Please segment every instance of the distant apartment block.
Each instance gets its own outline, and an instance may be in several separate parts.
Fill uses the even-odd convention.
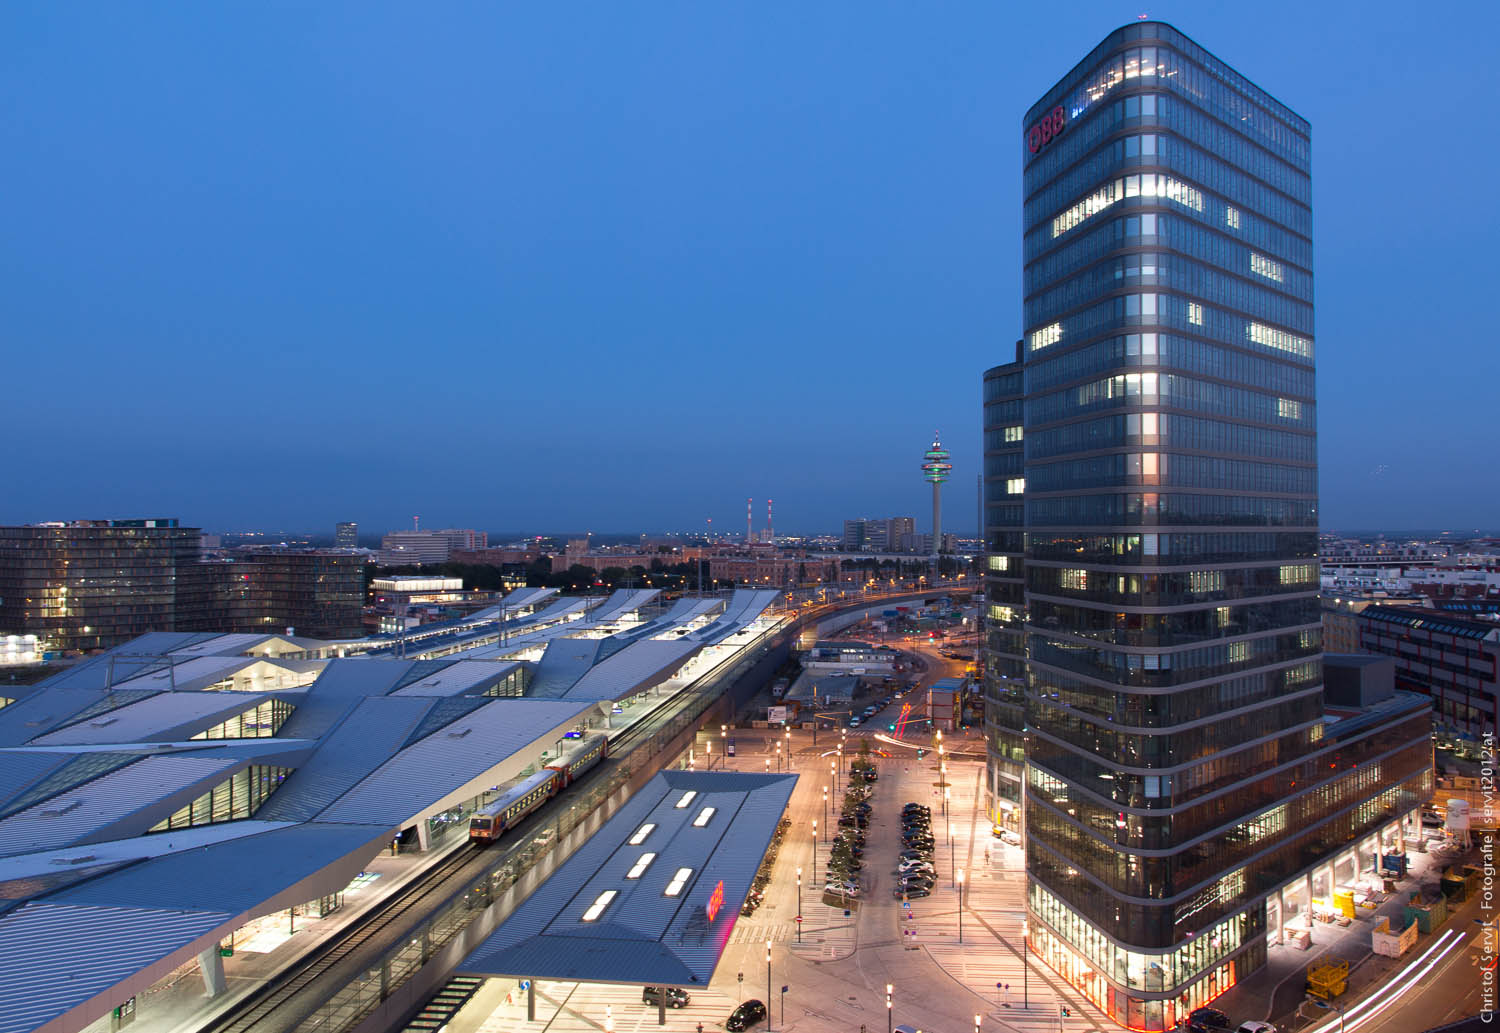
[[[340,522],[336,524],[334,539],[334,548],[358,548],[358,522]]]
[[[447,563],[453,550],[475,550],[488,548],[488,537],[486,532],[464,529],[443,529],[439,530],[406,530],[390,532],[383,537],[380,561],[388,565]]]
[[[902,544],[911,540],[915,533],[915,521],[913,517],[892,517],[877,519],[864,518],[853,520],[845,520],[842,547],[843,551],[850,552],[867,551],[876,553],[907,551]]]
[[[1398,606],[1369,605],[1357,614],[1360,652],[1394,657],[1396,688],[1422,693],[1432,700],[1434,729],[1439,732],[1473,739],[1500,726],[1500,623],[1491,620],[1469,619],[1447,612]]]

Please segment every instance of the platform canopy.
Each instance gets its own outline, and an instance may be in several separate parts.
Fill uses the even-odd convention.
[[[788,802],[798,775],[672,771],[659,773],[525,901],[457,970],[462,974],[573,981],[691,986],[708,985]]]

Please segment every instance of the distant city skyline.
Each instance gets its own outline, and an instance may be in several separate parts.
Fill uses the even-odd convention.
[[[778,530],[834,533],[844,518],[911,512],[929,530],[917,460],[935,426],[953,455],[944,523],[971,534],[980,456],[978,378],[1022,331],[1017,297],[1021,118],[1037,83],[1141,10],[1102,0],[1069,8],[846,6],[497,8],[461,5],[419,20],[400,8],[333,3],[294,17],[278,8],[32,8],[11,12],[0,129],[13,205],[0,246],[8,384],[5,427],[19,470],[0,503],[0,523],[168,513],[197,526],[397,529],[418,512],[433,526],[518,527],[743,527],[743,498],[776,498]],[[1481,527],[1500,513],[1490,409],[1496,374],[1487,256],[1500,217],[1487,198],[1500,144],[1464,102],[1500,87],[1491,53],[1500,7],[1470,2],[1444,8],[1449,33],[1411,34],[1408,8],[1270,3],[1236,9],[1171,0],[1147,12],[1203,40],[1314,123],[1321,525],[1325,528]],[[1391,154],[1416,152],[1420,189],[1392,171]]]

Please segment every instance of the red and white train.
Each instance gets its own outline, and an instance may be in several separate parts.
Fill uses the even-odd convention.
[[[580,775],[608,756],[608,736],[600,734],[586,738],[564,757],[509,787],[498,797],[475,812],[470,821],[470,839],[486,843],[493,842],[575,780]]]

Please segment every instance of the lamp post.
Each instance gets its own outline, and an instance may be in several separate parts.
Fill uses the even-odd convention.
[[[949,806],[949,788],[944,785],[944,811],[946,831],[946,835],[951,858],[953,855],[953,847],[951,833],[951,816]]]
[[[613,1033],[612,1005],[606,1005],[605,1028],[605,1033]],[[664,993],[666,988],[662,988]]]
[[[777,739],[776,746],[776,757],[778,773],[782,771],[782,750],[781,741]]]
[[[886,984],[886,1003],[888,1019],[888,1033],[892,1033],[892,1023],[893,999],[892,1001],[893,988],[893,984]]]
[[[974,1029],[975,1033],[980,1033],[981,1017],[980,1013],[974,1016]]]
[[[829,797],[828,794],[828,785],[822,786],[823,792],[823,798],[825,818],[824,819],[826,825],[828,814]]]
[[[796,869],[797,891],[798,896],[797,929],[797,943],[801,943],[803,908],[802,885],[802,869],[799,865]]]
[[[1023,939],[1023,1009],[1029,1009],[1029,921],[1023,917],[1023,925],[1022,929]]]
[[[961,945],[963,941],[962,926],[963,896],[964,878],[964,870],[958,869],[956,873],[956,882],[958,902],[958,941]]]
[[[767,1004],[767,1031],[770,1033],[772,1026],[772,1022],[769,1004],[771,997],[771,980],[772,972],[771,965],[772,955],[771,953],[772,943],[771,939],[766,939],[767,990],[766,1000]]]
[[[817,820],[813,818],[812,825],[812,864],[811,862],[813,880],[816,881],[817,829]]]
[[[770,772],[770,759],[768,756],[765,760],[765,772],[768,776]]]

